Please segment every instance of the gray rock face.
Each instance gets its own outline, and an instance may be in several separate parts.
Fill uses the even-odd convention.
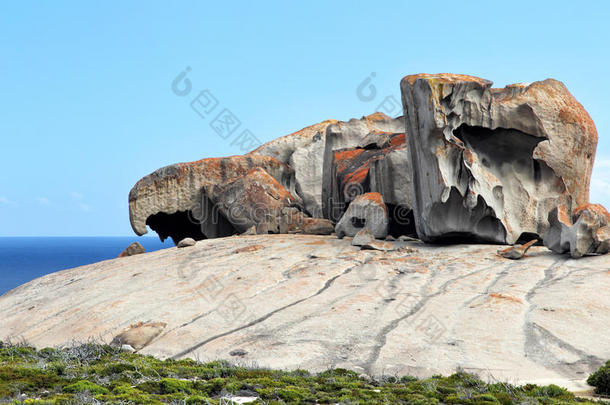
[[[352,148],[358,146],[369,133],[377,131],[393,133],[404,133],[404,122],[401,118],[393,119],[382,113],[376,113],[359,119],[353,119],[347,122],[330,120],[307,128],[282,138],[270,142],[253,151],[248,155],[258,155],[273,156],[290,165],[295,170],[296,192],[302,198],[305,210],[313,217],[328,218],[328,214],[323,206],[323,179],[330,173],[333,155],[333,151],[343,148]]]
[[[414,375],[422,377],[454,373],[457,367],[489,377],[519,383],[556,384],[574,389],[586,389],[584,379],[610,357],[610,335],[604,332],[610,323],[610,255],[585,257],[577,260],[555,254],[544,247],[532,246],[526,259],[515,261],[496,256],[497,246],[479,245],[434,246],[412,242],[392,242],[417,249],[392,251],[363,250],[333,236],[291,235],[255,235],[202,240],[190,249],[166,249],[123,259],[111,260],[44,276],[0,296],[0,340],[25,340],[40,349],[95,338],[107,343],[140,320],[166,323],[165,328],[140,327],[142,338],[131,340],[142,354],[177,358],[237,361],[230,353],[238,348],[247,352],[238,363],[290,370],[300,368],[315,372],[339,367],[370,375]]]
[[[188,247],[195,246],[196,242],[194,239],[190,238],[185,238],[178,242],[177,247],[178,248],[184,248]]]
[[[411,177],[410,172],[406,170],[407,164],[407,153],[404,133],[390,133],[371,132],[361,143],[360,147],[340,149],[333,152],[331,172],[325,175],[323,182],[323,205],[325,214],[332,220],[338,221],[345,211],[345,207],[358,196],[368,192],[376,192],[381,194],[389,209],[390,220],[398,226],[403,225],[403,229],[396,230],[406,234],[415,232],[413,222],[409,217],[412,203],[411,190]]]
[[[353,238],[351,244],[354,246],[362,246],[370,243],[375,242],[375,238],[367,228],[362,228]]]
[[[610,253],[610,215],[602,205],[589,204],[578,208],[570,216],[568,207],[562,206],[555,208],[549,215],[550,228],[544,236],[544,244],[550,249],[558,253],[564,253],[569,252],[573,258],[579,258],[588,255],[596,255]]]
[[[136,242],[129,244],[129,246],[117,257],[121,258],[122,257],[126,257],[135,255],[145,253],[145,249],[144,248],[140,243]]]
[[[335,227],[335,231],[339,239],[346,235],[349,236],[354,236],[364,228],[373,236],[380,239],[385,238],[388,233],[388,223],[389,225],[388,211],[382,197],[379,193],[367,193],[358,197],[351,202],[347,210]]]
[[[523,234],[543,235],[548,228],[548,213],[555,207],[573,200],[576,205],[588,204],[589,184],[597,140],[597,132],[589,115],[560,82],[551,79],[526,85],[517,84],[494,90],[490,81],[470,76],[445,74],[432,75],[422,74],[405,77],[400,83],[407,126],[408,171],[413,175],[414,216],[419,237],[426,241],[453,239],[484,241],[513,244]]]

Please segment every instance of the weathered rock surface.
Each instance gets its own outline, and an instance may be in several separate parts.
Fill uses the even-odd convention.
[[[330,173],[333,155],[333,151],[344,148],[352,148],[358,146],[369,133],[377,132],[404,133],[404,122],[402,118],[393,119],[382,113],[376,113],[359,119],[353,119],[347,122],[330,120],[308,127],[294,133],[270,142],[249,153],[248,155],[261,155],[274,157],[291,166],[295,170],[296,192],[302,199],[306,211],[310,216],[331,219],[328,214],[328,208],[323,203],[323,180]]]
[[[337,366],[371,374],[427,376],[454,372],[456,367],[510,382],[554,383],[575,389],[610,356],[610,336],[605,332],[610,321],[610,255],[574,259],[556,255],[544,247],[531,247],[525,260],[513,261],[496,256],[497,246],[477,245],[432,246],[419,243],[392,242],[400,247],[414,247],[417,252],[362,250],[332,236],[286,235],[257,235],[205,240],[188,249],[169,249],[104,262],[47,275],[0,296],[0,340],[23,338],[39,347],[53,346],[93,337],[108,342],[135,323],[164,322],[168,324],[138,352],[163,357],[236,360],[230,353],[238,349],[248,352],[239,358],[239,363],[289,369],[302,368],[318,371]]]
[[[219,211],[233,226],[239,233],[243,233],[253,226],[258,227],[262,224],[266,225],[267,232],[274,233],[279,233],[279,218],[283,208],[299,204],[299,199],[294,196],[274,178],[261,168],[257,167],[240,177],[225,185],[214,185],[206,188],[206,195],[210,196],[210,200]]]
[[[138,242],[133,242],[118,256],[119,258],[124,257],[132,256],[135,255],[145,253],[145,250],[143,246]]]
[[[492,82],[471,76],[447,74],[406,76],[400,83],[407,126],[408,171],[413,173],[413,205],[417,231],[421,239],[428,241],[451,239],[474,240],[513,244],[523,234],[543,236],[549,226],[547,218],[550,211],[557,206],[573,201],[576,206],[588,203],[589,183],[597,141],[595,125],[585,110],[560,82],[550,79],[530,84],[514,84],[501,89],[491,89]]]
[[[393,223],[400,225],[406,218],[396,217],[402,215],[409,215],[412,206],[411,189],[411,177],[407,167],[407,153],[404,133],[397,133],[393,134],[376,132],[371,132],[361,143],[362,147],[341,149],[334,152],[331,171],[324,179],[325,185],[323,199],[329,208],[329,218],[338,221],[345,210],[346,206],[358,196],[368,192],[377,192],[381,194],[385,202],[389,207],[389,214]],[[415,233],[414,222],[410,219],[408,225],[395,232],[410,233]]]
[[[554,209],[549,215],[550,229],[544,234],[544,244],[550,249],[558,253],[564,253],[569,252],[574,259],[587,255],[605,254],[610,252],[610,214],[603,206],[595,204],[588,204],[575,209],[571,217],[569,213],[569,207],[563,205]]]
[[[379,239],[387,237],[388,232],[388,225],[389,223],[388,210],[380,193],[367,193],[359,196],[352,201],[347,210],[335,227],[335,231],[339,239],[346,235],[353,237],[365,227],[372,236]]]
[[[263,169],[291,193],[294,195],[294,170],[284,163],[274,158],[265,156],[234,156],[225,158],[213,158],[187,163],[180,163],[162,168],[140,180],[132,189],[129,196],[130,218],[132,227],[138,236],[147,233],[147,225],[159,234],[162,240],[171,237],[176,243],[187,236],[197,240],[229,235],[238,233],[233,226],[217,209],[210,201],[210,196],[205,195],[205,190],[215,185],[224,185],[246,174],[251,170],[258,167]]]

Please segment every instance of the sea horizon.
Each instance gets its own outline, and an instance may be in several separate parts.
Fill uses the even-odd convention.
[[[30,281],[51,273],[115,258],[132,242],[140,242],[147,252],[173,247],[171,239],[161,242],[158,237],[150,236],[145,237],[131,236],[0,236],[0,295]]]

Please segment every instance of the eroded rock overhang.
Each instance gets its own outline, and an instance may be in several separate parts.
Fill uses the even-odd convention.
[[[593,122],[585,110],[559,81],[550,79],[530,84],[514,84],[501,89],[491,88],[492,82],[472,76],[448,74],[420,74],[406,77],[400,82],[406,123],[408,158],[406,170],[411,173],[414,216],[418,234],[424,241],[439,241],[455,239],[512,244],[523,235],[543,235],[549,227],[548,214],[554,208],[569,201],[575,206],[588,203],[590,177],[597,143],[597,133]]]
[[[176,243],[181,237],[193,237],[197,239],[229,235],[235,232],[230,223],[211,207],[207,206],[209,198],[205,193],[206,189],[210,190],[214,185],[225,184],[241,176],[245,176],[251,170],[258,167],[263,169],[283,186],[294,194],[295,179],[294,170],[284,163],[272,157],[264,156],[234,156],[225,158],[211,158],[193,162],[176,164],[162,168],[143,178],[132,189],[129,197],[130,219],[133,230],[139,235],[147,234],[147,224],[163,238],[172,237]],[[201,224],[211,215],[217,217],[206,227]]]

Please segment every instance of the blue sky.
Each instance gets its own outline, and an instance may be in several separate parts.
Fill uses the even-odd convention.
[[[158,168],[176,162],[242,153],[238,146],[219,137],[210,127],[211,117],[199,117],[188,105],[195,94],[206,89],[242,122],[239,130],[248,129],[263,142],[328,118],[347,119],[371,113],[387,95],[400,99],[399,81],[405,74],[448,72],[472,74],[492,80],[495,86],[553,78],[563,81],[594,119],[600,136],[590,199],[610,207],[610,115],[608,111],[610,56],[608,49],[610,4],[551,1],[471,2],[323,2],[163,2],[159,1],[57,2],[5,1],[0,4],[0,236],[35,235],[130,235],[127,198],[131,186],[140,178]],[[173,79],[188,66],[192,92],[188,97],[179,97],[170,90]],[[372,73],[377,96],[368,102],[357,97],[356,88]]]

